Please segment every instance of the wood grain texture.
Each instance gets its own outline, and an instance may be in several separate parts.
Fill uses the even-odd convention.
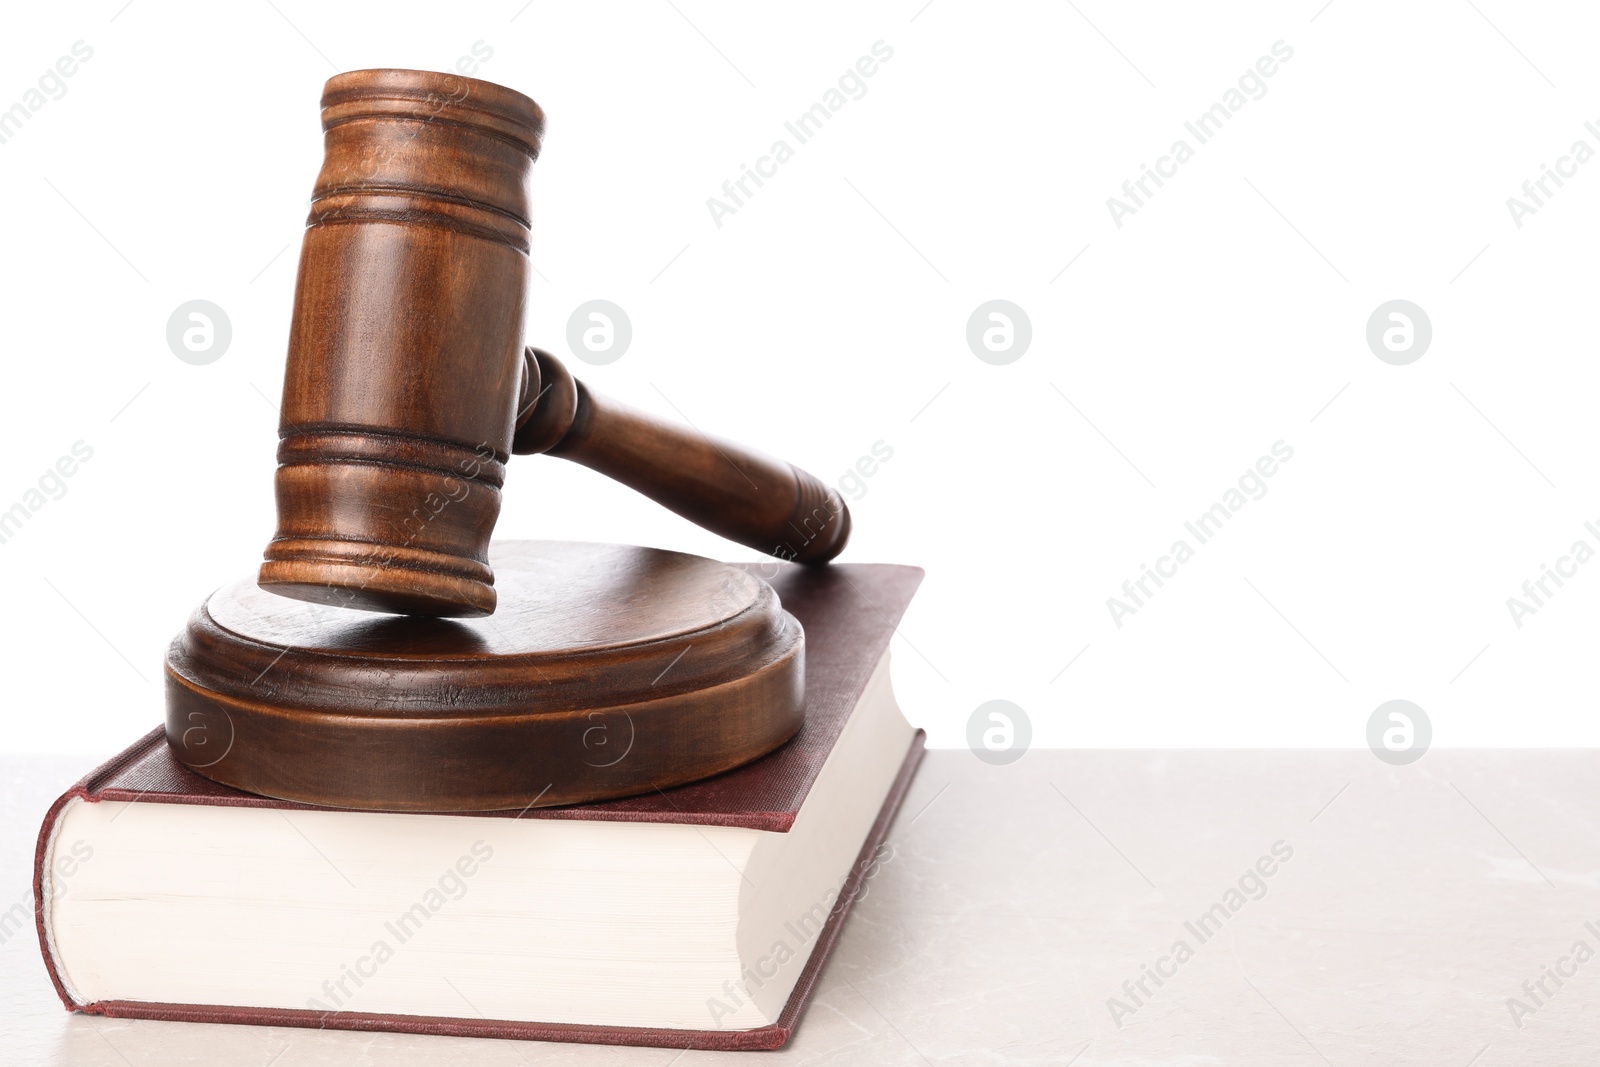
[[[278,523],[258,575],[263,588],[300,600],[365,610],[442,617],[477,617],[496,610],[495,578],[487,557],[511,451],[560,455],[618,479],[708,529],[783,559],[818,564],[839,554],[849,534],[849,515],[839,495],[794,466],[607,401],[575,381],[553,357],[522,348],[520,332],[527,298],[530,168],[540,149],[544,116],[532,99],[483,81],[420,71],[373,70],[342,74],[328,81],[321,104],[326,147],[301,253],[285,380],[276,479]]]
[[[295,598],[371,610],[440,615],[484,615],[495,609],[495,591],[486,552],[499,509],[523,365],[521,333],[528,273],[529,209],[527,178],[542,136],[543,114],[530,98],[488,82],[429,72],[378,70],[342,74],[328,81],[322,100],[325,151],[301,252],[284,388],[276,485],[279,523],[260,572],[261,584]]]
[[[805,699],[800,732],[769,755],[714,777],[634,797],[565,806],[466,813],[513,819],[582,820],[710,825],[787,833],[885,656],[923,575],[919,568],[887,564],[840,564],[819,568],[764,561],[732,565],[771,586],[785,610],[801,624],[805,638]],[[169,744],[165,722],[81,782],[85,793],[103,800],[296,809],[304,806],[231,788],[196,773],[188,766],[218,762],[232,743],[228,731],[214,732],[203,719],[187,724],[175,745]],[[269,670],[254,679],[241,678],[236,684],[267,682],[275,673]],[[368,617],[344,612],[345,622],[358,626]],[[479,623],[493,632],[500,618]],[[498,563],[502,549],[497,543],[490,556]],[[266,598],[275,608],[295,605]],[[677,666],[688,665],[690,653]]]
[[[573,378],[559,360],[543,350],[529,348],[527,379],[538,384],[542,397],[519,413],[513,451],[519,454],[541,452],[571,460],[621,482],[701,526],[738,543],[795,563],[828,563],[842,551],[850,534],[850,514],[839,493],[795,465],[641,412],[595,392]]]
[[[270,595],[246,580],[220,590],[199,608],[168,651],[167,736],[176,756],[197,773],[244,791],[310,804],[403,811],[486,810],[558,805],[633,795],[714,775],[763,755],[792,737],[803,723],[804,641],[799,624],[782,609],[770,585],[733,566],[683,554],[628,546],[543,542],[499,542],[492,558],[501,579],[501,609],[492,619],[458,620],[364,615]]]

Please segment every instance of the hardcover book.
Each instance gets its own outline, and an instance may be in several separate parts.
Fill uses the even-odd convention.
[[[315,808],[243,793],[202,778],[175,761],[159,728],[84,778],[52,806],[39,833],[34,886],[40,946],[54,985],[67,1008],[107,1016],[734,1050],[779,1048],[790,1038],[856,897],[882,860],[887,833],[921,758],[923,739],[896,707],[887,668],[890,639],[922,576],[918,568],[853,564],[821,568],[751,564],[804,626],[806,641],[806,722],[794,739],[760,760],[711,779],[634,798],[574,807],[449,814],[392,813]]]

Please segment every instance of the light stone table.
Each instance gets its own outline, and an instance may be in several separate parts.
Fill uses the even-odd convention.
[[[0,944],[0,1063],[122,1067],[484,1064],[689,1065],[719,1062],[900,1065],[1382,1065],[1563,1067],[1600,1061],[1600,960],[1572,955],[1577,941],[1600,953],[1600,754],[1590,751],[1432,751],[1410,767],[1390,767],[1364,751],[1033,751],[1011,766],[989,767],[965,751],[931,751],[890,837],[894,850],[853,913],[795,1039],[781,1052],[735,1054],[249,1027],[118,1021],[65,1014],[48,982],[32,931]],[[28,866],[38,821],[49,802],[85,768],[62,760],[1,760],[0,908],[27,898]]]

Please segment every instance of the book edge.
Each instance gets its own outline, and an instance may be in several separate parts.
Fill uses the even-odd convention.
[[[857,896],[872,854],[884,843],[924,756],[926,732],[917,728],[895,778],[806,965],[776,1022],[750,1030],[686,1030],[366,1013],[316,1012],[302,1009],[248,1008],[115,1000],[79,1005],[69,999],[59,979],[53,959],[46,953],[47,968],[68,1010],[116,1018],[328,1029],[656,1047],[716,1051],[757,1051],[783,1048],[797,1028]],[[47,827],[55,822],[61,807],[74,795],[70,793],[58,800],[47,819]],[[44,943],[43,911],[35,893],[42,947]],[[42,870],[35,866],[36,890]]]
[[[784,1008],[773,1026],[786,1030],[786,1039],[797,1027],[836,943],[842,933],[843,927],[872,865],[872,858],[886,840],[925,755],[926,732],[918,727],[913,733],[906,757],[897,773],[843,885],[833,913],[829,916]]]
[[[46,861],[58,826],[61,812],[73,800],[93,800],[84,786],[119,757],[113,757],[63,794],[50,806],[42,822],[35,848],[32,888],[36,932],[48,976],[66,1010],[79,1010],[83,1007],[69,993],[61,975],[46,924],[44,875],[46,871]]]
[[[158,726],[91,770],[54,801],[43,818],[35,845],[32,885],[35,927],[47,973],[66,1010],[79,1010],[83,1007],[70,994],[61,976],[46,925],[44,880],[47,869],[46,863],[62,811],[71,801],[78,800],[93,803],[101,799],[99,789],[103,783],[144,757],[157,745],[164,741],[164,727]]]

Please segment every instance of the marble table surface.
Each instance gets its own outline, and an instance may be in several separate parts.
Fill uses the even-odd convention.
[[[1600,962],[1576,947],[1600,950],[1600,752],[1438,749],[1401,768],[1356,751],[1032,751],[1010,766],[990,766],[964,751],[931,751],[890,836],[893,852],[857,905],[795,1039],[781,1052],[739,1054],[114,1020],[66,1014],[49,985],[31,929],[0,944],[0,1063],[120,1067],[495,1064],[631,1065],[764,1064],[980,1065],[1425,1064],[1429,1067],[1555,1066],[1600,1061]],[[47,804],[86,768],[81,761],[0,756],[0,910],[26,903],[34,834]]]

